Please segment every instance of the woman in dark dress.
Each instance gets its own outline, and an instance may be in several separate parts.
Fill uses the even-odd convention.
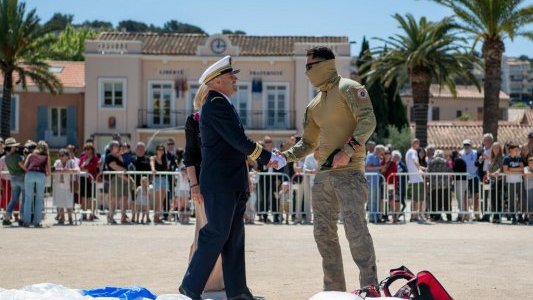
[[[157,174],[160,172],[169,172],[169,164],[167,160],[166,151],[165,147],[162,143],[156,146],[156,151],[155,155],[150,157],[150,163],[153,176],[154,176],[153,185],[155,193],[155,203],[154,224],[162,224],[164,223],[161,216],[162,214],[162,204],[166,202],[167,195],[168,177],[167,179],[168,174]]]
[[[202,84],[198,90],[194,100],[194,107],[196,111],[187,118],[185,126],[186,147],[184,157],[184,163],[187,169],[192,200],[194,201],[196,221],[195,237],[190,250],[190,260],[197,248],[198,235],[200,230],[207,222],[203,200],[200,190],[199,181],[201,159],[201,143],[199,126],[200,116],[200,110],[205,101],[208,91],[206,84]],[[224,285],[222,271],[222,264],[221,257],[219,257],[208,280],[204,289],[206,291],[219,291],[224,289]]]

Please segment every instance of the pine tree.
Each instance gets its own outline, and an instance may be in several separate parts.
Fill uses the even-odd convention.
[[[376,127],[375,134],[380,138],[387,136],[387,128],[389,121],[387,102],[387,95],[381,82],[376,82],[366,87],[372,102],[376,119]],[[359,75],[367,72],[368,67],[364,68],[363,64],[373,61],[369,49],[369,44],[365,37],[363,38],[361,49],[356,65]],[[358,77],[361,84],[366,85],[366,78]],[[367,66],[371,64],[366,64]]]
[[[399,94],[396,80],[394,80],[389,87],[385,89],[387,96],[388,118],[389,125],[393,126],[400,130],[409,124],[407,117],[406,107],[403,103]]]

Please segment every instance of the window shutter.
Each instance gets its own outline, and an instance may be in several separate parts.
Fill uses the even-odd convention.
[[[67,144],[77,145],[78,140],[77,137],[77,126],[76,111],[76,107],[74,106],[68,106],[67,109]]]
[[[45,139],[45,132],[48,128],[48,107],[46,106],[40,106],[38,107],[37,116],[37,132],[36,141],[43,140]]]

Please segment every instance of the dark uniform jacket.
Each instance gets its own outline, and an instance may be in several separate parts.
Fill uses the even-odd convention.
[[[246,157],[249,155],[260,163],[267,164],[271,157],[271,152],[262,149],[245,135],[244,129],[236,110],[223,94],[214,91],[210,91],[202,108],[200,120],[201,152],[202,157],[200,179],[201,193],[215,193],[248,192],[248,175],[246,167]]]
[[[201,157],[201,143],[199,125],[199,118],[195,116],[198,113],[194,113],[189,116],[186,121],[185,128],[186,145],[185,149],[184,158],[183,162],[186,167],[194,167],[196,176],[196,182],[199,182],[200,169]]]

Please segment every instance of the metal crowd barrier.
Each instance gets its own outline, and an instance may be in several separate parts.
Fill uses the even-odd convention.
[[[64,172],[58,171],[53,171],[50,177],[46,177],[44,188],[44,196],[42,205],[43,209],[42,213],[46,216],[48,214],[52,215],[56,214],[56,218],[59,212],[64,211],[67,217],[69,213],[74,215],[74,217],[69,218],[72,222],[77,224],[81,219],[77,217],[85,212],[80,204],[80,180],[86,178],[91,178],[91,175],[85,172],[73,171],[68,171]],[[7,171],[2,171],[0,175],[1,186],[1,198],[0,202],[2,211],[6,211],[12,195],[11,190],[11,177]],[[18,205],[16,205],[13,214],[19,214],[25,200],[23,196],[25,193],[25,185],[23,191],[20,195]],[[92,197],[87,199],[83,199],[90,207],[94,207],[94,202]],[[33,189],[32,197],[37,196],[36,185]],[[84,188],[93,188],[91,184]]]
[[[508,175],[502,174],[481,180],[466,173],[395,173],[386,178],[380,173],[364,173],[368,184],[367,219],[371,222],[391,221],[396,222],[438,220],[456,221],[491,220],[499,220],[499,216],[506,216],[511,219],[520,215],[533,216],[533,174],[520,176],[520,182],[511,182]],[[261,172],[254,175],[254,187],[251,196],[256,203],[255,208],[260,220],[279,222],[293,219],[296,224],[305,217],[306,221],[312,221],[312,174],[297,174],[290,179],[284,173],[265,173]]]
[[[294,213],[295,214],[293,202],[295,192],[292,187],[293,185],[288,175],[283,173],[269,172],[260,172],[254,174],[253,185],[254,197],[256,200],[256,213],[261,221],[268,222],[272,221],[275,223],[280,223],[284,221],[287,223]],[[268,218],[272,215],[272,219]]]
[[[395,180],[394,184],[387,187],[388,191],[395,190],[392,194],[394,200],[398,199],[402,205],[402,214],[410,216],[410,220],[418,220],[430,218],[436,220],[459,221],[480,220],[484,218],[488,220],[500,220],[501,214],[512,218],[522,214],[533,215],[533,176],[518,175],[516,180],[510,180],[509,175],[503,174],[487,177],[482,180],[464,173],[401,173],[391,175]]]
[[[480,212],[478,195],[480,187],[479,181],[465,173],[397,173],[390,175],[387,179],[386,189],[388,194],[388,198],[382,201],[388,202],[390,206],[394,205],[395,208],[391,214],[398,220],[400,216],[403,216],[403,222],[407,221],[407,216],[412,221],[423,221],[429,218],[436,220],[442,220],[445,213],[447,220],[451,221],[452,217],[462,219],[469,218],[470,213],[478,215]]]
[[[11,198],[11,177],[8,171],[0,171],[0,211],[2,211],[3,212],[7,210],[8,205]],[[17,212],[18,214],[18,210],[17,208]],[[2,216],[4,215],[2,212]]]
[[[367,219],[371,222],[380,222],[386,219],[394,222],[423,221],[429,218],[436,220],[470,221],[483,218],[499,222],[505,218],[511,220],[520,216],[533,217],[533,174],[512,176],[500,174],[479,180],[464,173],[395,173],[386,178],[380,173],[365,173],[368,186]],[[107,223],[114,224],[120,222],[129,223],[133,221],[146,223],[163,219],[188,224],[190,216],[194,215],[194,206],[190,198],[189,186],[186,174],[179,172],[143,172],[137,171],[115,172],[107,171],[94,178],[86,172],[64,172],[56,171],[48,178],[45,186],[44,213],[53,215],[62,210],[74,213],[74,223],[95,219],[99,216],[107,216]],[[297,174],[291,178],[283,173],[251,172],[250,196],[245,216],[246,222],[253,222],[258,216],[261,221],[287,223],[291,220],[295,223],[310,223],[312,219],[312,190],[314,174]],[[0,176],[0,210],[5,211],[11,198],[10,177],[8,171],[1,171]],[[143,181],[147,181],[145,189],[141,187]]]
[[[180,172],[158,172],[154,174],[150,172],[137,172],[133,171],[121,172],[105,171],[96,178],[85,172],[73,171],[54,171],[46,180],[44,188],[43,215],[55,215],[57,220],[59,215],[64,213],[65,221],[72,220],[73,225],[86,220],[97,219],[101,216],[106,216],[108,224],[139,222],[142,218],[143,223],[164,219],[170,221],[189,223],[189,217],[194,214],[194,208],[191,201],[187,177]],[[10,189],[10,177],[8,172],[2,171],[0,177],[3,186],[0,193],[2,201],[7,202],[0,207],[5,211],[11,198]],[[147,180],[146,188],[140,188],[143,177]],[[69,213],[73,214],[73,218],[69,218]],[[18,208],[13,212],[18,214]],[[117,220],[117,214],[122,218]]]
[[[523,176],[514,177],[503,174],[499,174],[496,176],[488,176],[481,182],[482,186],[482,191],[480,195],[483,203],[482,211],[483,215],[487,216],[492,215],[493,219],[500,220],[504,216],[513,219],[520,219],[521,215],[525,215],[531,219],[533,216],[533,174],[530,173]]]
[[[120,213],[120,223],[127,223],[133,222],[142,223],[150,223],[153,219],[155,223],[162,223],[163,220],[179,222],[184,224],[189,223],[189,218],[195,212],[190,197],[189,186],[186,174],[179,172],[158,172],[154,174],[147,171],[127,171],[123,172],[105,171],[100,178],[101,182],[97,185],[96,204],[101,213],[106,214],[108,223],[113,224],[118,223],[116,219],[116,213]]]

